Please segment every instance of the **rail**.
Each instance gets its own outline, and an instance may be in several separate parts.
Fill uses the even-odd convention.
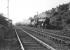
[[[37,41],[47,48],[51,50],[56,50],[56,49],[47,44],[34,36],[27,32],[21,28],[20,28],[22,31],[26,33]]]
[[[15,32],[17,36],[19,42],[22,50],[24,50],[23,44],[22,43],[20,39],[16,30],[15,28]]]

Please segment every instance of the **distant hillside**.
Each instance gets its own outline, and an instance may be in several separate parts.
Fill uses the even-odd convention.
[[[59,6],[51,10],[52,12],[51,11],[52,14],[50,19],[50,23],[53,25],[60,26],[64,27],[70,24],[70,3],[66,4],[60,5]]]

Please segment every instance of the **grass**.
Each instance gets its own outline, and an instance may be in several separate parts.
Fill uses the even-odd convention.
[[[16,35],[14,31],[14,29],[10,29],[9,31],[5,32],[5,30],[1,30],[0,28],[0,34],[1,36],[0,37],[4,37],[2,38],[0,38],[0,50],[21,50],[20,47],[20,45],[17,39]]]

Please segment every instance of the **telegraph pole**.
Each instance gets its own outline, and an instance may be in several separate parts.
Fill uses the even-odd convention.
[[[37,11],[37,15],[38,17],[38,13]]]
[[[7,13],[9,19],[9,0],[6,1],[8,2],[7,9]]]
[[[12,20],[10,19],[9,18],[10,17],[9,12],[10,14],[9,9],[9,0],[7,0],[7,13],[8,17],[9,25],[12,29]]]

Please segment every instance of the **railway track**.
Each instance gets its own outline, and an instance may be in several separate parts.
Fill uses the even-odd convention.
[[[37,41],[32,37],[26,33],[26,32],[19,29],[16,29],[16,32],[18,36],[16,36],[20,38],[17,38],[21,40],[19,40],[21,47],[21,49],[24,50],[51,50],[49,47],[49,49],[45,47],[40,43]],[[22,45],[23,45],[23,46],[22,47]],[[23,47],[24,47],[24,48],[23,49]]]
[[[66,50],[69,50],[70,48],[69,49],[70,45],[70,37],[57,35],[52,33],[47,32],[47,33],[37,30],[30,29],[32,30],[25,28],[24,29],[29,31],[36,32],[35,34],[31,33],[33,35],[39,37],[37,36],[42,37],[41,40],[45,39],[46,38],[47,38],[53,41],[54,42],[64,46],[65,48],[66,46]],[[63,50],[62,48],[61,50]]]
[[[36,30],[30,30],[41,34],[44,36],[49,35],[50,35],[51,38],[57,39],[63,41],[65,41],[65,43],[70,43],[70,37],[59,35],[53,33],[45,32],[42,30],[38,30],[34,29]]]
[[[70,44],[70,37],[67,36],[58,35],[53,33],[45,32],[44,31],[43,32],[39,30],[39,31],[38,30],[35,30],[35,32],[45,33],[43,35],[50,35],[51,38],[58,40],[62,42],[63,41],[64,43],[66,43],[66,44]],[[33,30],[34,31],[34,30]]]

